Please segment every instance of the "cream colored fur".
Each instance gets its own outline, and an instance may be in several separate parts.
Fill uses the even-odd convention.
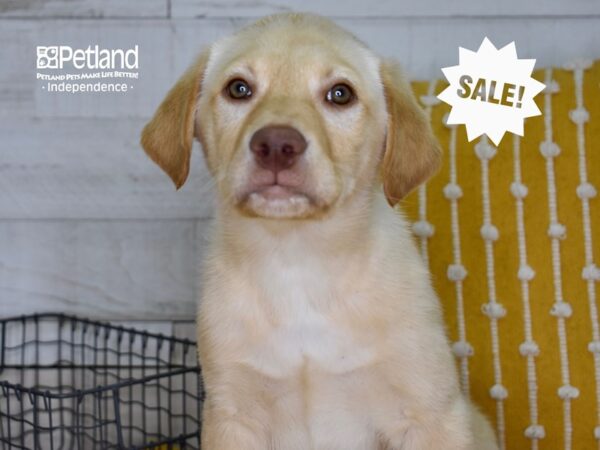
[[[203,414],[202,449],[206,450],[446,450],[492,450],[497,448],[490,425],[460,392],[454,360],[444,331],[439,304],[404,217],[391,206],[435,171],[441,155],[427,121],[397,67],[375,55],[362,43],[327,20],[310,15],[288,14],[269,17],[210,47],[175,86],[143,132],[142,145],[179,187],[187,177],[192,135],[199,137],[216,186],[218,209],[204,267],[203,290],[198,317],[200,358],[207,395]],[[288,174],[297,184],[294,195],[280,201],[265,200],[255,186],[258,170],[247,147],[254,131],[271,124],[294,126],[310,143],[302,159]],[[342,81],[352,86],[358,100],[346,107],[334,107],[323,100],[328,88]],[[243,102],[230,100],[223,91],[232,78],[243,78],[252,85],[253,97]]]

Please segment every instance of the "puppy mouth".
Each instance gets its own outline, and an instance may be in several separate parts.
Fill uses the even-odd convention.
[[[241,195],[238,198],[244,203],[253,199],[259,199],[263,202],[268,203],[283,203],[287,201],[297,201],[302,198],[312,204],[315,198],[305,189],[307,180],[306,174],[301,171],[286,170],[276,173],[262,169],[258,169],[253,171],[246,183]]]
[[[310,193],[303,189],[304,183],[299,183],[293,182],[287,183],[285,179],[279,180],[276,176],[271,179],[261,183],[249,183],[244,190],[244,193],[238,197],[239,201],[238,206],[241,210],[250,215],[276,219],[295,218],[305,217],[313,213],[319,206],[316,198]]]
[[[287,211],[286,215],[295,211],[297,213],[299,209],[306,210],[311,209],[317,206],[315,199],[308,193],[296,187],[278,183],[256,187],[248,191],[241,202],[245,207],[254,210],[261,215],[272,216],[270,215],[280,216],[283,211]]]
[[[298,190],[297,188],[277,183],[273,183],[273,184],[260,187],[249,193],[248,196],[259,196],[268,201],[273,200],[290,200],[295,197],[305,197],[310,200],[310,197],[305,193]]]

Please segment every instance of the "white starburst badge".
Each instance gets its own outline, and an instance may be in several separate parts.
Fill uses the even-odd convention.
[[[438,95],[439,99],[452,106],[447,122],[450,125],[465,124],[469,142],[485,133],[497,146],[507,130],[522,137],[525,118],[542,114],[533,99],[546,86],[531,77],[535,59],[518,59],[514,41],[499,50],[486,37],[477,52],[459,47],[459,65],[441,69],[450,85]]]

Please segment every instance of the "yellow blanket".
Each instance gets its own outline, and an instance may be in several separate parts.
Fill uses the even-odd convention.
[[[431,118],[433,127],[445,151],[444,166],[426,187],[411,194],[402,206],[414,224],[416,238],[429,263],[435,288],[440,295],[464,388],[496,424],[503,448],[517,450],[533,448],[586,450],[599,448],[600,427],[600,339],[597,313],[600,289],[600,200],[596,191],[600,189],[600,61],[592,65],[581,61],[566,68],[537,70],[534,77],[548,86],[535,100],[544,115],[526,120],[523,139],[507,134],[497,149],[484,138],[468,143],[464,126],[447,127],[443,120],[450,106],[437,102],[434,96],[445,88],[446,82],[416,82],[414,88]]]

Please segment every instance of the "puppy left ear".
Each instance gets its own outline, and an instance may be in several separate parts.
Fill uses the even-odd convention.
[[[396,204],[418,185],[424,182],[436,172],[440,165],[442,152],[432,130],[426,114],[416,101],[411,87],[396,64],[384,60],[379,68],[384,88],[388,113],[388,123],[385,150],[382,163],[382,175],[384,192],[391,207]]]
[[[194,132],[196,105],[200,92],[200,87],[206,64],[208,60],[208,51],[204,51],[197,60],[182,76],[168,93],[150,121],[143,129],[141,137],[141,144],[148,156],[168,174],[178,190],[185,182],[188,175]]]

